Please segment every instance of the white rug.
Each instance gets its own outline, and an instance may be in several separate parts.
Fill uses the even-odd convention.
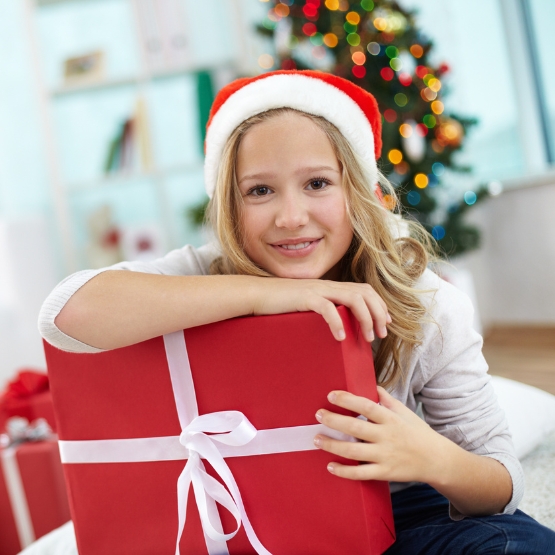
[[[525,476],[526,485],[524,498],[519,507],[523,511],[544,525],[555,530],[555,432],[548,436],[535,450],[522,460],[522,464]]]

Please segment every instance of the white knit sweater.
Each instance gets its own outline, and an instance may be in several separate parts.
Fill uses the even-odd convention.
[[[395,387],[391,394],[415,412],[420,402],[425,420],[435,430],[470,452],[496,459],[507,468],[513,480],[513,496],[503,513],[513,513],[521,500],[524,488],[522,468],[515,454],[504,413],[499,406],[487,373],[488,367],[481,351],[483,339],[472,328],[473,308],[468,297],[427,269],[417,284],[418,288],[431,291],[422,295],[422,299],[432,318],[423,325],[423,342],[414,352],[408,364],[407,379]],[[188,245],[152,262],[126,262],[99,270],[87,270],[71,275],[59,284],[44,302],[39,318],[39,329],[45,340],[63,350],[84,353],[93,353],[101,351],[66,335],[55,326],[55,319],[70,297],[83,285],[102,271],[117,269],[168,275],[207,275],[211,261],[219,254],[216,246],[209,245],[196,249]],[[451,506],[451,516],[456,519],[463,518]],[[392,492],[402,488],[401,484],[392,484]]]

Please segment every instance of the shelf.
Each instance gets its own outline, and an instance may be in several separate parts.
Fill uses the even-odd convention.
[[[128,171],[123,170],[94,179],[87,181],[66,183],[64,187],[68,193],[74,193],[83,192],[114,185],[119,186],[124,186],[141,179],[154,179],[165,178],[173,174],[203,170],[203,160],[196,163],[186,164],[181,164],[162,169],[158,169],[146,172]]]

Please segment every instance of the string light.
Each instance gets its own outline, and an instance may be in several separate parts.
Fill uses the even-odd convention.
[[[433,77],[427,81],[426,85],[427,84],[429,88],[436,92],[440,90],[442,85],[439,79]]]
[[[476,203],[477,197],[476,193],[472,191],[468,191],[464,193],[464,200],[467,205],[472,205]]]
[[[352,71],[353,75],[358,78],[363,78],[366,74],[366,70],[364,66],[355,65],[354,67],[353,65]]]
[[[421,58],[423,54],[423,48],[418,44],[411,45],[411,46],[409,50],[413,57],[417,59]]]
[[[388,67],[387,67],[380,69],[380,74],[383,79],[387,81],[391,81],[394,77],[394,73],[392,69]]]
[[[419,203],[421,199],[421,197],[419,193],[415,191],[410,191],[407,196],[407,200],[409,204],[413,206],[417,206]]]
[[[353,53],[352,57],[352,61],[357,65],[362,66],[366,61],[366,57],[364,53],[362,52],[358,52],[358,51]]]
[[[411,125],[406,123],[403,123],[399,128],[399,132],[403,138],[409,138],[412,134],[413,133],[413,129]]]
[[[393,70],[398,71],[401,69],[402,65],[400,58],[392,58],[390,61],[390,65]]]
[[[388,158],[391,163],[395,165],[400,163],[403,159],[403,155],[401,151],[397,149],[391,149],[388,154]]]
[[[290,12],[289,6],[283,3],[280,3],[275,6],[274,10],[277,15],[283,18],[288,16]]]
[[[432,235],[436,241],[439,241],[445,237],[446,233],[444,227],[440,225],[437,225],[432,228]]]
[[[433,101],[437,97],[437,93],[436,92],[431,90],[430,88],[426,87],[420,93],[423,100],[428,101]]]
[[[443,103],[437,100],[436,100],[431,103],[431,108],[434,113],[439,115],[439,114],[443,113],[444,109],[444,107]]]
[[[321,46],[323,43],[323,36],[321,33],[317,32],[311,36],[309,40],[315,46]]]
[[[379,55],[381,50],[381,48],[379,44],[375,42],[371,42],[367,45],[367,49],[369,53],[375,56]]]
[[[399,107],[403,107],[407,105],[408,101],[408,100],[407,96],[403,93],[397,93],[394,97],[395,102]]]
[[[373,24],[375,28],[379,31],[385,31],[387,27],[387,23],[385,19],[381,17],[378,17],[374,19]]]
[[[437,122],[435,117],[432,115],[428,114],[423,117],[423,122],[426,127],[431,129],[435,126]]]
[[[328,34],[324,35],[323,40],[324,44],[329,47],[332,48],[336,47],[338,43],[338,37],[333,33],[326,33]]]
[[[390,58],[397,58],[399,54],[399,53],[398,49],[394,46],[387,46],[385,50],[386,55]]]
[[[364,10],[368,12],[373,10],[374,8],[374,2],[371,0],[362,0],[361,2],[361,6]]]
[[[418,188],[423,189],[427,187],[429,182],[427,175],[426,175],[422,173],[419,173],[415,175],[414,180],[415,184]]]
[[[358,34],[353,32],[354,33],[349,33],[346,38],[347,42],[352,46],[357,46],[359,45],[361,40],[359,35]]]
[[[339,0],[326,0],[325,3],[326,8],[331,11],[335,11],[339,9]]]
[[[273,67],[274,63],[274,58],[269,54],[263,54],[259,56],[258,61],[259,66],[263,69],[269,69]]]
[[[432,171],[435,175],[439,177],[443,175],[445,171],[445,166],[440,162],[435,162],[432,166]]]
[[[314,35],[317,31],[316,25],[313,23],[305,23],[302,28],[304,34],[308,36],[310,36]]]
[[[412,77],[410,74],[406,73],[403,72],[398,75],[399,82],[404,86],[410,86],[412,83]]]
[[[350,24],[357,26],[360,22],[360,15],[356,12],[352,11],[348,13],[347,12],[346,19]]]

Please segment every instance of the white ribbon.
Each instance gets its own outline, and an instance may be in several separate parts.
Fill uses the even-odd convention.
[[[225,411],[199,415],[191,370],[183,331],[163,336],[177,411],[182,431],[180,436],[107,440],[59,441],[62,462],[66,464],[136,462],[171,460],[188,460],[177,481],[178,503],[178,534],[176,544],[176,555],[180,554],[179,545],[185,525],[188,494],[192,484],[209,555],[229,555],[226,542],[237,534],[242,523],[250,543],[259,555],[271,555],[259,541],[247,516],[238,486],[224,458],[311,450],[316,449],[312,440],[316,434],[324,434],[337,439],[355,441],[351,437],[319,424],[278,429],[256,430],[243,413],[236,411]],[[223,530],[216,503],[220,504],[230,512],[236,521],[236,529],[226,534]],[[222,480],[228,489],[206,472],[202,459],[207,460]]]
[[[22,480],[17,461],[17,447],[13,446],[2,450],[0,459],[1,459],[3,473],[16,527],[21,549],[23,549],[32,543],[36,539]]]

